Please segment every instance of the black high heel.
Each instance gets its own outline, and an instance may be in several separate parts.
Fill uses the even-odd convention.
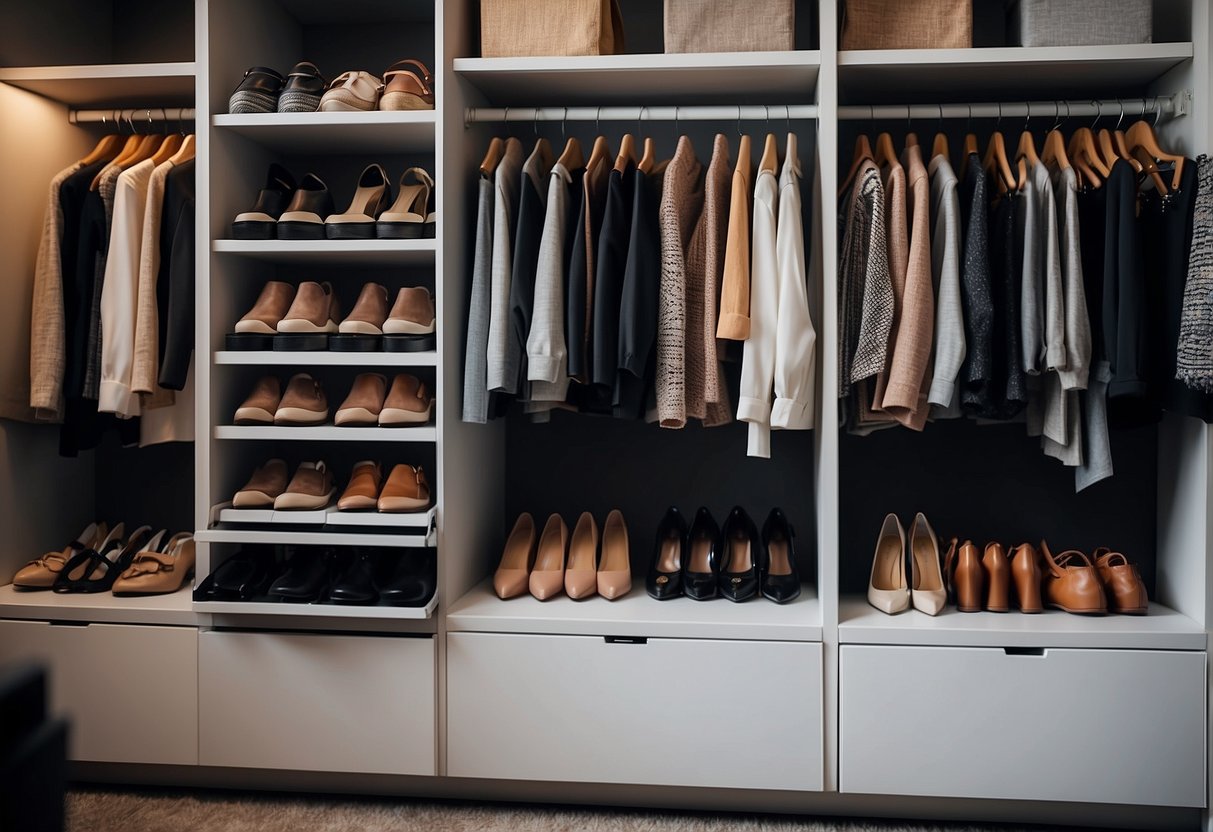
[[[777,507],[771,510],[762,529],[763,559],[760,567],[762,595],[778,604],[788,603],[798,597],[801,591],[794,546],[795,531],[781,510]]]
[[[657,531],[653,555],[646,581],[646,589],[649,595],[657,600],[666,600],[683,595],[682,568],[687,552],[688,532],[686,521],[676,507],[670,506],[659,525]]]
[[[758,571],[763,559],[762,542],[755,524],[745,511],[740,506],[734,507],[726,521],[722,532],[723,556],[718,578],[720,593],[730,601],[743,602],[757,595],[759,586]]]
[[[687,557],[683,558],[682,586],[685,595],[695,600],[708,600],[716,597],[718,589],[719,558],[721,549],[720,530],[707,507],[699,507],[688,536]]]
[[[77,553],[66,564],[53,588],[57,593],[98,593],[111,591],[115,581],[131,564],[136,553],[144,549],[151,535],[150,525],[137,528],[126,541],[122,540],[123,525],[119,523],[99,549],[86,549]]]

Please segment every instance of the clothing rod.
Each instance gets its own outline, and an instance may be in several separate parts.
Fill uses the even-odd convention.
[[[628,121],[632,122],[673,121],[783,121],[815,119],[818,113],[817,105],[779,105],[699,106],[612,106],[473,108],[468,108],[465,113],[465,124],[496,122]]]
[[[1187,114],[1185,92],[1172,96],[1111,100],[1004,102],[891,105],[845,105],[839,107],[839,118],[843,120],[944,119],[1024,119],[1052,122],[1069,117],[1133,117],[1156,114],[1163,118],[1172,118]]]
[[[142,124],[165,122],[195,121],[195,108],[163,107],[138,108],[74,110],[69,111],[69,122],[74,124],[93,123],[104,123],[115,124],[119,122],[127,126],[133,125],[136,129]]]

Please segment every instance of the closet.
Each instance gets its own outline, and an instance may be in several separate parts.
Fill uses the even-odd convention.
[[[193,530],[199,543],[195,580],[176,594],[131,599],[22,592],[0,585],[0,657],[48,661],[55,707],[73,719],[74,775],[98,780],[745,810],[1209,829],[1208,667],[1210,428],[1175,414],[1152,427],[1113,431],[1114,477],[1075,494],[1073,472],[1043,455],[1021,427],[945,421],[854,437],[839,420],[839,195],[858,135],[917,133],[925,147],[942,131],[956,157],[966,133],[1019,135],[1026,118],[1039,136],[1053,124],[1110,126],[1160,102],[1159,143],[1192,159],[1212,146],[1211,13],[1199,0],[1155,0],[1152,44],[1074,47],[1006,47],[1002,1],[975,0],[973,49],[839,50],[844,0],[796,0],[793,51],[665,55],[662,3],[621,0],[627,53],[592,57],[480,58],[478,0],[349,0],[338,7],[305,0],[207,0],[158,6],[138,0],[11,2],[0,14],[0,176],[16,209],[1,229],[0,321],[17,380],[28,357],[30,290],[48,181],[113,127],[78,112],[124,108],[168,129],[197,132],[195,442],[128,450],[111,441],[74,459],[60,459],[55,426],[0,421],[0,584],[27,561],[62,545],[93,519],[115,519]],[[479,170],[492,137],[518,139],[525,157],[542,137],[558,153],[568,139],[652,138],[660,162],[685,134],[705,167],[719,133],[735,158],[740,134],[751,136],[755,164],[770,133],[783,163],[788,132],[798,136],[806,258],[820,263],[806,287],[816,338],[814,429],[772,432],[770,460],[749,457],[744,423],[670,430],[646,422],[563,412],[536,423],[516,404],[484,425],[463,421]],[[941,536],[1058,541],[1065,548],[1119,547],[1138,562],[1153,605],[1146,617],[1108,616],[881,613],[863,599],[882,516],[925,512]],[[720,520],[739,504],[758,522],[779,506],[793,526],[802,593],[793,603],[654,600],[643,589],[659,520],[672,504],[689,519],[702,504]],[[347,314],[365,283],[427,289],[436,307],[436,347],[418,352],[239,349],[228,338],[268,281],[329,283]],[[393,186],[414,165],[434,177],[434,239],[235,240],[232,219],[251,209],[271,164],[322,178],[344,211],[363,168],[382,163]],[[614,508],[628,521],[633,589],[620,599],[498,599],[491,580],[518,514],[604,517]],[[417,552],[436,561],[437,594],[419,607],[195,598],[193,589],[253,550],[281,562],[301,551],[394,560]],[[430,508],[407,513],[242,512],[230,503],[257,465],[325,461],[341,488],[359,460],[421,465],[431,488]],[[252,66],[284,72],[309,59],[328,80],[349,69],[379,73],[402,58],[419,58],[434,72],[434,110],[229,114],[229,97]],[[333,412],[360,372],[415,374],[435,396],[431,421],[406,428],[235,424],[234,412],[260,378],[305,372],[321,383]],[[734,418],[741,361],[725,363]]]

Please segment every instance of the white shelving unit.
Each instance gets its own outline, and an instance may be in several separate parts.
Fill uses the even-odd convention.
[[[8,619],[121,624],[129,624],[194,626],[198,622],[191,608],[192,587],[188,584],[177,592],[165,595],[118,597],[109,592],[90,594],[77,593],[59,594],[49,591],[20,591],[9,585],[0,586],[0,619]]]
[[[199,542],[221,544],[251,544],[317,546],[354,546],[400,548],[423,548],[434,546],[433,536],[424,534],[403,534],[313,531],[222,528],[211,528],[198,531],[195,536]]]
[[[244,366],[326,366],[359,367],[433,367],[437,365],[437,354],[431,351],[411,352],[382,352],[368,353],[364,352],[308,351],[217,351],[212,355],[215,365]]]
[[[343,264],[365,266],[393,266],[432,265],[435,260],[436,245],[433,239],[409,240],[374,239],[370,240],[324,240],[308,241],[218,239],[213,242],[213,251],[219,254],[234,255],[287,264]]]
[[[272,426],[228,426],[214,427],[214,438],[222,440],[265,440],[317,442],[350,441],[400,442],[431,443],[437,441],[436,428],[431,426],[411,427],[357,427],[328,425],[312,427]]]
[[[434,111],[394,112],[370,112],[331,112],[258,114],[246,115],[218,114],[211,119],[215,127],[241,135],[270,150],[295,154],[368,154],[395,153],[433,150],[436,118]]]
[[[385,620],[395,621],[422,620],[431,618],[438,605],[438,599],[435,595],[424,607],[340,605],[332,604],[310,604],[283,602],[232,601],[202,601],[193,603],[193,610],[198,613],[227,616],[277,616],[306,617],[312,619],[362,620],[366,621]]]
[[[182,62],[19,67],[0,68],[0,82],[36,93],[75,108],[125,107],[154,102],[158,106],[190,106],[195,99],[196,62]]]

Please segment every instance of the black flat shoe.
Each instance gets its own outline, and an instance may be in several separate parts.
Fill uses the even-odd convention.
[[[325,239],[324,219],[334,212],[334,203],[327,185],[316,175],[309,173],[304,176],[289,203],[277,220],[276,229],[277,238],[287,240],[320,240]]]
[[[396,565],[379,587],[379,599],[381,603],[403,607],[425,607],[436,592],[436,559],[428,550],[406,550],[398,556]]]
[[[248,211],[238,214],[232,224],[232,235],[235,240],[266,240],[275,239],[277,235],[277,221],[291,202],[296,188],[293,176],[282,166],[275,163],[270,165],[265,186],[259,192],[254,206]]]
[[[277,110],[279,97],[284,84],[284,79],[276,70],[266,67],[252,67],[246,71],[240,83],[229,99],[229,113],[234,114],[258,114],[273,113]]]
[[[378,564],[378,556],[368,552],[360,552],[336,578],[328,593],[328,599],[331,603],[347,605],[375,605],[379,599],[375,581]]]
[[[780,604],[788,603],[800,595],[801,587],[794,547],[795,532],[780,508],[771,509],[762,529],[763,559],[760,565],[761,591],[766,598]]]
[[[695,600],[708,600],[716,597],[718,589],[718,575],[721,549],[720,530],[707,507],[699,507],[688,535],[687,556],[683,558],[682,588],[685,595]]]
[[[759,564],[763,562],[762,542],[755,524],[742,507],[734,507],[726,521],[722,533],[723,550],[718,582],[721,595],[734,602],[746,601],[758,594],[759,580]]]
[[[657,600],[666,600],[683,595],[682,578],[682,566],[686,552],[688,530],[686,521],[676,507],[670,507],[658,526],[653,556],[646,580],[646,589],[649,595]]]
[[[277,113],[292,113],[313,112],[317,110],[327,82],[314,63],[307,61],[299,61],[287,76],[277,99]]]
[[[269,548],[241,549],[227,560],[220,564],[195,592],[195,601],[247,601],[265,594],[275,571],[275,560],[273,550]]]
[[[272,599],[294,603],[310,603],[317,600],[331,578],[331,551],[319,548],[301,548],[293,553],[285,565],[285,569],[271,585],[267,593]]]

